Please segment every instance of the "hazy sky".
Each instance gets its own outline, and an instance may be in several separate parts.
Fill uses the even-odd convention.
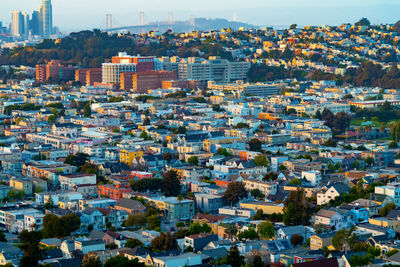
[[[217,17],[231,19],[236,12],[238,20],[262,26],[269,25],[288,25],[295,23],[302,25],[321,25],[325,24],[336,25],[345,22],[354,22],[363,17],[369,18],[372,23],[394,23],[400,19],[400,0],[239,0],[127,0],[53,0],[53,9],[54,25],[65,31],[69,31],[81,29],[105,28],[105,14],[109,13],[113,15],[113,26],[119,26],[134,25],[138,23],[138,13],[141,11],[145,12],[145,21],[167,20],[167,12],[173,12],[175,20],[187,20],[190,16],[212,18]],[[31,13],[33,9],[37,11],[42,0],[0,0],[0,19],[5,25],[11,21],[11,10],[19,10]]]

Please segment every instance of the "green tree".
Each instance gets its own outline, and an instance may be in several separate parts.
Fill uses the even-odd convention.
[[[131,239],[128,239],[126,243],[126,247],[133,248],[138,247],[136,246],[145,247],[143,243],[139,240],[134,238],[129,238]]]
[[[103,265],[100,260],[98,256],[86,254],[87,255],[84,255],[82,262],[82,267],[102,267]]]
[[[353,246],[354,245],[356,236],[355,235],[353,232],[355,230],[352,228],[348,230],[343,229],[336,232],[332,239],[332,244],[335,248],[336,249],[342,251],[344,248],[344,244],[348,245],[348,247],[350,250]]]
[[[44,205],[45,210],[46,209],[50,209],[54,208],[54,205],[52,197],[50,196]]]
[[[124,226],[127,227],[138,226],[140,227],[145,225],[147,220],[145,215],[140,214],[129,214],[127,218],[124,222]]]
[[[136,258],[132,260],[130,260],[123,256],[120,255],[110,258],[105,262],[104,267],[145,267],[145,264],[141,262]]]
[[[243,231],[238,234],[238,238],[241,240],[254,240],[258,238],[258,234],[257,233],[253,227],[249,227],[248,229]]]
[[[250,140],[248,144],[249,144],[250,151],[261,151],[262,143],[261,141],[256,138],[254,138]]]
[[[253,263],[252,261],[251,267],[264,267],[264,263],[260,255],[256,255],[254,258]]]
[[[89,158],[89,155],[88,155],[84,153],[78,153],[75,155],[71,154],[67,156],[64,162],[64,163],[69,164],[74,166],[79,167],[85,164]]]
[[[91,117],[92,112],[91,109],[91,105],[89,101],[84,107],[83,113],[84,117]]]
[[[188,230],[190,234],[191,235],[203,233],[209,233],[211,232],[211,228],[208,224],[204,223],[201,225],[197,222],[193,222],[195,223],[191,224]]]
[[[394,141],[392,141],[388,144],[388,148],[391,149],[397,149],[398,147],[398,143]]]
[[[52,124],[54,124],[57,120],[57,119],[56,115],[53,114],[48,117],[48,122]]]
[[[386,217],[392,209],[396,209],[396,204],[392,203],[389,203],[385,205],[379,212],[379,213],[382,217]]]
[[[222,155],[226,157],[226,156],[230,156],[231,154],[226,150],[228,149],[224,148],[221,147],[217,149],[216,154],[217,155]]]
[[[330,138],[324,143],[324,146],[331,147],[336,147],[337,145],[337,143],[333,140]]]
[[[360,162],[357,160],[355,160],[352,165],[352,169],[353,168],[357,170],[360,170],[361,166]]]
[[[265,195],[258,189],[252,189],[254,190],[250,190],[252,191],[250,192],[253,197],[257,199],[264,199]]]
[[[170,170],[166,172],[165,172],[163,176],[162,188],[165,196],[169,197],[170,196],[177,196],[180,194],[181,190],[180,182],[178,177],[178,173],[174,170]]]
[[[192,156],[188,158],[188,163],[192,165],[197,166],[199,164],[199,160],[197,156]]]
[[[7,242],[6,236],[5,236],[4,232],[0,230],[0,242]]]
[[[264,214],[262,209],[258,209],[260,210],[257,210],[256,214],[251,218],[254,220],[263,220],[264,218]]]
[[[230,183],[229,183],[227,188],[225,192],[224,191],[224,196],[227,201],[232,204],[236,204],[240,199],[247,197],[248,193],[245,188],[244,184],[240,182],[232,182]]]
[[[160,227],[161,227],[161,221],[158,216],[159,215],[152,215],[147,218],[147,227],[152,230],[154,230]]]
[[[258,228],[258,234],[259,234],[261,238],[270,239],[274,238],[275,234],[275,231],[274,226],[270,221],[266,221],[261,223],[260,223],[257,228]]]
[[[257,155],[254,159],[255,164],[258,166],[262,166],[267,167],[269,164],[269,162],[266,156],[264,155]]]
[[[155,238],[151,241],[150,248],[154,251],[163,251],[176,249],[178,246],[176,239],[172,236],[170,232],[164,233],[162,232],[159,236]]]
[[[302,236],[298,234],[293,234],[290,239],[290,243],[294,246],[296,246],[302,243],[303,243],[304,239],[303,236]]]
[[[289,181],[289,185],[301,186],[302,182],[300,179],[294,178],[293,179]]]
[[[43,233],[46,238],[57,237],[62,237],[69,236],[72,232],[77,230],[80,226],[80,217],[72,213],[59,217],[53,214],[48,214],[44,216],[43,221]]]
[[[309,206],[305,198],[304,189],[298,189],[298,190],[290,192],[284,203],[284,209],[283,222],[287,225],[308,225],[310,222],[310,213]]]
[[[396,121],[398,122],[394,123],[391,129],[391,136],[394,142],[395,141],[397,144],[400,140],[400,121]]]
[[[357,23],[356,21],[355,26],[370,26],[371,24],[369,20],[366,18],[365,17],[361,18]]]
[[[240,255],[239,251],[236,245],[233,245],[230,249],[228,254],[227,257],[227,263],[233,267],[240,267],[245,264],[245,257]]]
[[[39,244],[42,238],[42,233],[38,231],[31,231],[23,230],[19,235],[18,237],[20,241],[20,249],[24,252],[24,256],[21,258],[19,266],[23,267],[27,267],[38,266],[38,262],[42,257],[42,252],[39,247]]]

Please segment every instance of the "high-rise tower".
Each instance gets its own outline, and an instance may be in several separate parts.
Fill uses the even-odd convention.
[[[43,31],[43,36],[49,36],[52,34],[53,26],[52,7],[51,0],[43,0],[41,10],[42,15]]]
[[[12,17],[11,30],[11,34],[14,36],[21,36],[23,33],[23,22],[22,13],[19,11],[12,11]]]

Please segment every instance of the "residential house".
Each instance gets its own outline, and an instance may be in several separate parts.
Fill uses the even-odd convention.
[[[119,210],[123,210],[127,212],[129,214],[144,214],[146,210],[145,206],[140,202],[136,200],[129,199],[123,198],[123,200],[122,198],[116,206],[115,204],[115,209]]]
[[[186,248],[190,247],[193,248],[193,251],[196,252],[203,250],[203,248],[210,242],[219,240],[218,239],[218,235],[214,234],[198,234],[194,235],[186,236],[184,240],[184,247]]]
[[[348,193],[350,190],[349,186],[348,186],[345,184],[341,183],[337,183],[329,187],[328,188],[327,190],[317,193],[317,203],[318,205],[322,205],[328,203],[329,203],[330,200],[334,200],[337,197],[344,193]]]

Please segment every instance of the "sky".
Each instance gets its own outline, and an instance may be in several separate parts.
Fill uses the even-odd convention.
[[[105,28],[107,14],[113,14],[113,23],[114,27],[137,25],[139,20],[139,12],[145,12],[145,21],[167,21],[168,12],[173,12],[174,20],[188,20],[192,15],[196,17],[233,19],[235,12],[238,20],[259,26],[283,26],[295,23],[299,25],[338,25],[342,23],[353,23],[365,16],[374,24],[396,23],[400,18],[400,0],[239,0],[132,0],[53,0],[53,25],[58,26],[63,32],[97,28]],[[30,13],[41,5],[41,0],[0,0],[0,20],[6,25],[11,21],[11,10],[19,10]]]

